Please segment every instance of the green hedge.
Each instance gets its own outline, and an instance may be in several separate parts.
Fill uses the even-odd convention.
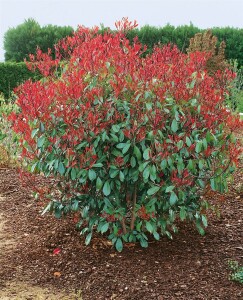
[[[36,72],[36,73],[29,71],[25,64],[26,63],[18,63],[6,62],[4,63],[0,63],[0,93],[3,93],[5,98],[9,98],[11,93],[14,88],[28,79],[31,78],[35,80],[41,78],[40,74]]]
[[[159,43],[164,44],[172,43],[177,45],[181,51],[185,52],[189,45],[190,38],[192,38],[196,33],[206,31],[191,24],[176,27],[168,24],[163,27],[155,27],[148,25],[144,26],[139,29],[136,29],[128,33],[127,37],[128,37],[131,42],[136,35],[142,44],[146,44],[148,48],[148,52],[152,52],[151,51],[154,45]],[[218,44],[222,41],[226,41],[226,46],[225,53],[227,59],[237,59],[239,66],[243,66],[243,29],[238,28],[224,27],[220,28],[216,27],[215,28],[211,28],[213,33],[218,39]]]

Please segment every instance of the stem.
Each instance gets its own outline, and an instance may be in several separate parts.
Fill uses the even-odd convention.
[[[122,218],[121,222],[123,233],[126,234],[127,232],[125,221],[125,218]]]
[[[137,182],[135,185],[133,196],[132,212],[132,215],[130,227],[133,232],[134,229],[134,225],[136,217],[135,210],[136,203],[137,197]]]

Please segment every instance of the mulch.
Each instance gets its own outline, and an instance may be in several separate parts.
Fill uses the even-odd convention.
[[[230,271],[228,267],[228,260],[237,260],[242,266],[243,262],[243,211],[242,174],[239,168],[235,181],[230,191],[223,199],[216,194],[212,196],[211,202],[217,205],[220,211],[220,217],[210,213],[209,218],[209,225],[204,236],[200,236],[192,224],[184,223],[180,225],[179,233],[174,235],[172,241],[165,237],[157,242],[151,241],[147,249],[143,249],[139,245],[129,244],[125,247],[122,253],[118,253],[106,240],[100,236],[95,237],[90,246],[85,246],[84,239],[75,228],[73,217],[59,220],[49,215],[41,216],[42,209],[31,195],[29,190],[21,186],[16,169],[1,168],[0,173],[0,212],[7,221],[5,225],[5,234],[7,238],[16,241],[14,247],[7,247],[0,250],[0,289],[5,287],[6,283],[12,280],[17,280],[28,282],[33,285],[50,288],[54,291],[82,291],[82,300],[114,300],[145,300],[202,299],[206,300],[213,299],[228,300],[243,299],[243,286],[238,283],[229,280]],[[60,247],[60,252],[54,256],[53,251]]]

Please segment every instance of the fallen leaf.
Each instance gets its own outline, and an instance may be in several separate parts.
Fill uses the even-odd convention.
[[[56,277],[60,277],[61,275],[61,273],[59,272],[54,272],[54,276]]]
[[[56,255],[60,253],[61,251],[61,249],[59,248],[57,248],[53,250],[53,254]]]

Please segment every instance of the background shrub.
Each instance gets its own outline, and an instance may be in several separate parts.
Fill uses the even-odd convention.
[[[73,28],[69,26],[60,27],[60,26],[49,25],[42,27],[33,19],[28,19],[23,23],[14,28],[10,28],[5,34],[4,39],[5,61],[22,62],[26,59],[28,59],[30,54],[36,53],[37,46],[41,49],[46,52],[50,49],[54,52],[54,45],[61,39],[67,36],[72,35]]]
[[[17,112],[17,106],[14,102],[14,98],[6,100],[5,100],[3,95],[1,93],[0,96],[0,166],[14,166],[18,165],[18,157],[20,154],[18,142],[18,136],[12,129],[11,124],[8,120],[8,116],[13,112]]]

